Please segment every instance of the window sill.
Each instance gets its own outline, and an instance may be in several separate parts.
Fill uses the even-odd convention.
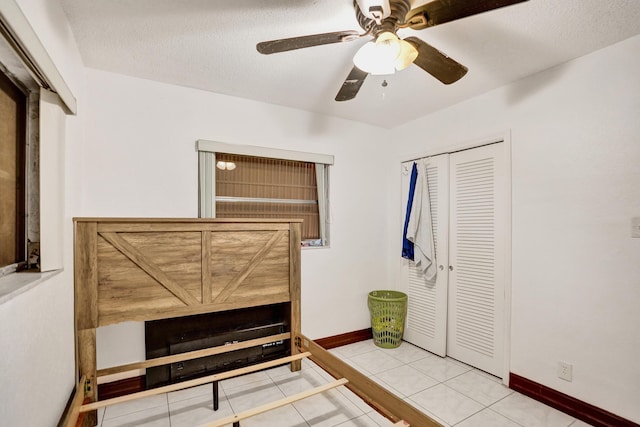
[[[46,272],[27,272],[11,273],[4,276],[0,277],[0,306],[21,294],[29,290],[63,271],[63,269]]]
[[[317,245],[319,246],[301,246],[301,250],[303,251],[312,250],[328,249],[331,247],[328,245],[323,246]]]

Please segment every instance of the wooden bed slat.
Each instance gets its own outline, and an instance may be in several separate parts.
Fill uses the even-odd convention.
[[[231,344],[230,344],[182,353],[150,359],[145,361],[132,363],[98,370],[97,375],[98,377],[142,369],[160,366],[167,364],[199,358],[239,350],[283,340],[290,339],[291,333],[282,333]]]
[[[308,357],[311,353],[306,352],[278,359],[272,361],[266,362],[208,376],[169,385],[127,395],[83,405],[80,408],[80,412],[85,412],[112,405],[142,398],[189,388],[246,374],[277,366]]]
[[[247,418],[281,407],[332,389],[346,384],[349,382],[346,378],[342,378],[326,384],[276,401],[224,418],[199,426],[202,427],[219,427],[233,423],[235,423]]]

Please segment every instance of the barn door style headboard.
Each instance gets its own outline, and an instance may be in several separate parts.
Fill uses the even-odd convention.
[[[211,422],[207,426],[239,425],[241,420],[344,385],[399,426],[439,427],[438,423],[301,334],[300,315],[300,296],[301,220],[76,218],[74,222],[75,243],[74,252],[76,338],[78,382],[59,425],[69,427],[77,425],[94,426],[97,421],[96,410],[113,404],[208,383],[214,383],[214,409],[217,381],[288,363],[294,371],[301,369],[301,360],[307,357],[331,374],[336,380],[283,399]],[[264,306],[273,304],[288,307],[289,330],[272,335],[96,370],[96,328],[125,321],[146,321]],[[290,355],[279,359],[97,402],[97,377],[153,367],[264,345],[282,340],[290,342]]]
[[[74,218],[75,305],[77,352],[79,377],[86,377],[87,398],[96,401],[96,376],[151,366],[143,362],[96,372],[96,327],[127,321],[146,321],[288,302],[290,308],[290,338],[300,335],[300,220],[164,219],[116,218]],[[291,338],[291,355],[300,352]],[[300,360],[292,362],[292,369],[299,369]]]

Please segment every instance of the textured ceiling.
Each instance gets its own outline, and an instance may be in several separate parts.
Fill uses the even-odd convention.
[[[367,39],[303,49],[270,55],[260,55],[254,46],[260,41],[352,29],[360,30],[355,18],[352,0],[235,0],[223,1],[201,0],[61,0],[75,36],[85,65],[92,68],[320,113],[391,128],[516,80],[602,48],[640,33],[640,0],[532,0],[419,31],[398,31],[401,38],[414,34],[469,68],[468,75],[447,87],[415,65],[390,76],[369,76],[354,100],[338,103],[333,100],[351,68],[353,55]],[[413,1],[414,7],[427,1]]]

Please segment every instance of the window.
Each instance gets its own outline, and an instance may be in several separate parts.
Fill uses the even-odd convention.
[[[15,1],[0,2],[0,74],[8,79],[3,82],[0,122],[0,176],[0,221],[2,225],[0,231],[0,276],[3,280],[3,290],[16,290],[31,280],[17,279],[13,273],[26,267],[31,271],[43,272],[60,270],[63,266],[64,192],[64,147],[66,114],[75,114],[77,107],[75,98],[28,21]],[[17,97],[21,97],[20,106],[11,107]],[[16,134],[12,137],[11,127],[16,127]]]
[[[0,267],[4,267],[14,264],[20,265],[26,262],[26,224],[25,220],[26,200],[26,179],[25,175],[26,167],[26,127],[27,95],[2,72],[0,72],[0,216]]]
[[[328,170],[333,161],[333,156],[248,146],[239,146],[202,140],[197,142],[200,155],[200,217],[303,219],[302,236],[303,246],[327,246],[329,234],[328,219]]]

